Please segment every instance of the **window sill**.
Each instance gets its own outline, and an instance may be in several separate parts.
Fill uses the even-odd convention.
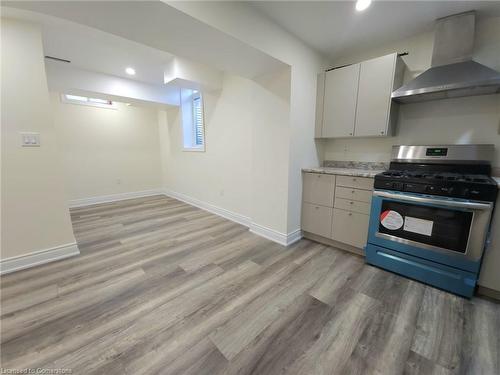
[[[184,147],[182,151],[185,152],[205,152],[205,147],[195,148],[188,148]]]

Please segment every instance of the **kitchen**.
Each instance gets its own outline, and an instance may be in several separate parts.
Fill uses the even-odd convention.
[[[342,247],[367,257],[367,262],[470,298],[474,294],[484,248],[491,250],[486,254],[479,288],[484,294],[497,299],[499,289],[494,268],[498,247],[494,231],[490,231],[490,224],[497,195],[497,180],[491,178],[496,145],[446,145],[430,145],[392,146],[390,165],[375,162],[325,161],[324,168],[304,169],[304,185],[302,227],[308,238],[319,240],[337,247]],[[381,136],[393,133],[397,123],[399,107],[409,103],[432,102],[442,100],[498,93],[500,76],[496,71],[472,60],[474,47],[475,13],[469,12],[438,19],[435,25],[431,67],[403,85],[404,65],[402,58],[408,53],[396,53],[329,70],[318,76],[318,107],[315,134],[317,138],[339,138]],[[470,205],[470,219],[453,217],[450,200],[437,199],[443,197],[463,199],[455,206],[460,210]],[[410,214],[403,216],[382,198],[396,207],[398,200],[412,202],[419,217],[412,217],[407,203],[400,204],[399,210]],[[441,229],[444,233],[439,234],[439,209],[423,209],[432,205],[433,200],[443,210]],[[475,274],[454,274],[450,266],[470,270]],[[476,265],[471,268],[460,262],[460,257],[476,260]],[[431,251],[453,254],[446,260]],[[385,254],[377,245],[397,251]],[[408,258],[398,258],[401,252],[409,254]],[[445,265],[442,269],[432,269],[432,265]],[[431,264],[425,260],[430,253]],[[479,204],[474,211],[473,202]],[[470,104],[464,99],[463,106]],[[492,172],[498,174],[497,168]]]
[[[498,374],[498,316],[500,309],[500,231],[498,186],[500,174],[500,7],[498,2],[393,2],[363,0],[332,2],[2,2],[2,151],[1,358],[3,371],[41,369],[79,373],[233,373],[278,374],[365,373],[420,374],[437,373]]]

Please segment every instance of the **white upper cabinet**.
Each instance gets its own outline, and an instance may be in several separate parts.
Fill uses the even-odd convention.
[[[360,64],[351,65],[326,72],[324,91],[323,110],[323,124],[321,137],[346,137],[353,136],[354,130],[358,89],[358,84],[360,68]]]
[[[397,54],[392,54],[361,62],[358,94],[357,99],[356,117],[354,135],[357,136],[386,136],[389,132],[390,111],[392,102],[391,97],[395,73]]]
[[[397,119],[397,112],[398,104],[391,101],[391,94],[393,90],[401,85],[402,81],[404,65],[396,52],[391,54],[329,71],[318,76],[317,108],[315,137],[320,138],[361,137],[386,136],[392,135],[393,124]],[[323,110],[323,116],[318,112]]]

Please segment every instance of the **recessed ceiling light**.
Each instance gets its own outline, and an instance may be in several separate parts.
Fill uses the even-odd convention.
[[[130,75],[134,75],[136,74],[135,69],[131,67],[127,67],[125,70],[126,73]]]
[[[368,8],[370,5],[372,1],[370,0],[357,0],[356,5],[355,7],[357,11],[362,11]]]

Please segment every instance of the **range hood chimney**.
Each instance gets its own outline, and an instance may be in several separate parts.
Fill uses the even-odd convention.
[[[407,103],[458,97],[491,94],[500,92],[500,73],[472,60],[472,55],[474,43],[475,19],[475,12],[471,11],[442,18],[436,21],[434,44],[431,67],[414,79],[393,92],[392,97],[396,102]]]

